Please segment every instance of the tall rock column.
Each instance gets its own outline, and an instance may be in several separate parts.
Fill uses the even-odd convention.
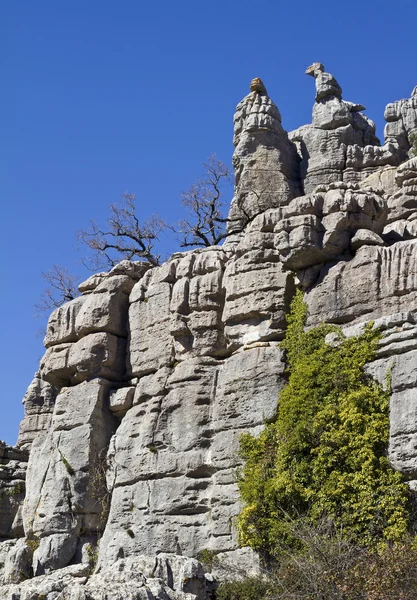
[[[281,116],[279,110],[268,95],[265,87],[261,80],[257,78],[251,81],[250,92],[237,106],[234,118],[234,147],[233,164],[235,171],[235,192],[229,215],[229,231],[240,231],[253,217],[269,208],[273,208],[288,204],[291,199],[301,194],[298,171],[299,161],[295,145],[291,142],[281,124]]]

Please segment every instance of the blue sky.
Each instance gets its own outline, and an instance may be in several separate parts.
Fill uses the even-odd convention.
[[[3,342],[1,348],[2,376],[0,438],[15,444],[22,411],[21,400],[44,349],[36,334],[42,324],[32,316],[43,287],[41,273],[57,262],[83,278],[88,275],[80,266],[75,233],[93,218],[104,219],[110,203],[116,202],[123,191],[136,192],[143,218],[157,212],[172,222],[181,216],[180,195],[201,172],[201,163],[213,152],[230,164],[232,152],[232,119],[235,106],[247,92],[251,78],[260,76],[281,112],[287,131],[310,121],[315,82],[304,74],[305,67],[318,60],[339,79],[345,99],[365,104],[368,115],[376,122],[378,136],[383,137],[383,113],[386,103],[408,96],[417,84],[416,51],[417,7],[415,0],[367,0],[357,4],[329,1],[230,0],[203,2],[189,0],[146,2],[135,0],[60,0],[19,0],[0,3],[0,62],[2,89],[0,104],[0,190],[2,205],[1,253],[3,260],[0,312]],[[169,240],[162,240],[163,252],[176,250]]]

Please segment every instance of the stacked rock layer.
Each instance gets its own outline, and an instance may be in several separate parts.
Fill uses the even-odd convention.
[[[175,254],[160,267],[125,260],[109,272],[94,275],[80,286],[81,296],[52,312],[45,340],[46,352],[24,398],[25,411],[16,448],[1,446],[1,488],[0,598],[61,600],[148,599],[204,600],[210,598],[221,570],[208,575],[196,559],[204,550],[217,554],[230,573],[257,571],[257,557],[246,548],[239,548],[234,522],[240,507],[235,473],[239,465],[239,436],[244,432],[258,433],[276,413],[279,393],[285,382],[285,361],[279,344],[285,333],[285,316],[297,285],[303,288],[309,309],[309,326],[325,321],[342,325],[348,336],[372,320],[384,332],[376,360],[367,367],[382,382],[389,369],[392,374],[390,457],[393,466],[405,474],[412,488],[417,486],[417,159],[408,157],[413,133],[417,130],[416,89],[411,98],[387,106],[386,144],[380,146],[373,123],[362,114],[363,106],[344,101],[339,83],[316,62],[307,70],[317,81],[312,123],[288,135],[282,126],[280,114],[260,80],[252,82],[251,93],[239,103],[235,117],[235,154],[236,186],[229,217],[229,237],[224,245]]]

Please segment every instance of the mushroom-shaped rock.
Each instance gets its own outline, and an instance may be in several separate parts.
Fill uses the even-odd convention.
[[[315,62],[306,69],[305,73],[314,77],[316,84],[316,103],[327,97],[333,96],[341,100],[342,96],[342,89],[333,75],[324,71],[324,65],[320,63]]]

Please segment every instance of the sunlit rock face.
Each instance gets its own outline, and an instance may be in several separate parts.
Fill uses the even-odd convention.
[[[387,107],[386,143],[380,147],[372,121],[362,114],[363,106],[343,100],[339,83],[316,62],[306,71],[315,78],[316,92],[312,123],[286,135],[278,109],[258,77],[251,82],[249,94],[238,105],[234,121],[235,192],[229,212],[229,235],[224,245],[175,254],[160,267],[125,260],[107,273],[96,274],[80,285],[81,296],[54,311],[49,320],[43,358],[23,400],[25,411],[16,448],[1,446],[0,598],[62,600],[209,600],[222,569],[207,574],[197,559],[204,550],[219,554],[221,565],[255,574],[260,560],[250,549],[240,548],[234,521],[240,509],[236,472],[240,465],[239,438],[243,432],[257,433],[276,412],[279,393],[285,383],[285,357],[280,347],[286,328],[285,316],[297,286],[303,288],[309,311],[308,326],[324,322],[340,324],[348,336],[357,333],[371,320],[383,333],[376,359],[367,368],[382,383],[388,371],[393,375],[389,460],[417,487],[417,159],[407,155],[416,126],[416,95]]]
[[[301,194],[299,174],[299,160],[296,147],[289,139],[281,124],[281,116],[277,107],[268,95],[261,81],[257,79],[252,81],[251,91],[237,106],[234,118],[234,145],[233,164],[235,171],[235,193],[229,213],[229,230],[233,232],[240,229],[255,216],[270,208],[285,205],[293,198]]]
[[[301,160],[300,169],[300,177],[305,193],[311,193],[316,186],[337,181],[352,182],[359,182],[368,176],[379,171],[382,167],[391,166],[396,167],[407,158],[407,153],[410,147],[410,136],[417,128],[417,96],[415,88],[411,98],[388,105],[385,112],[385,118],[388,122],[385,129],[385,142],[382,146],[375,134],[375,125],[362,111],[366,109],[363,105],[343,100],[341,87],[332,75],[324,71],[324,67],[319,63],[313,63],[305,73],[315,78],[316,90],[316,100],[313,108],[312,123],[301,127],[289,134],[290,139],[296,143]]]

